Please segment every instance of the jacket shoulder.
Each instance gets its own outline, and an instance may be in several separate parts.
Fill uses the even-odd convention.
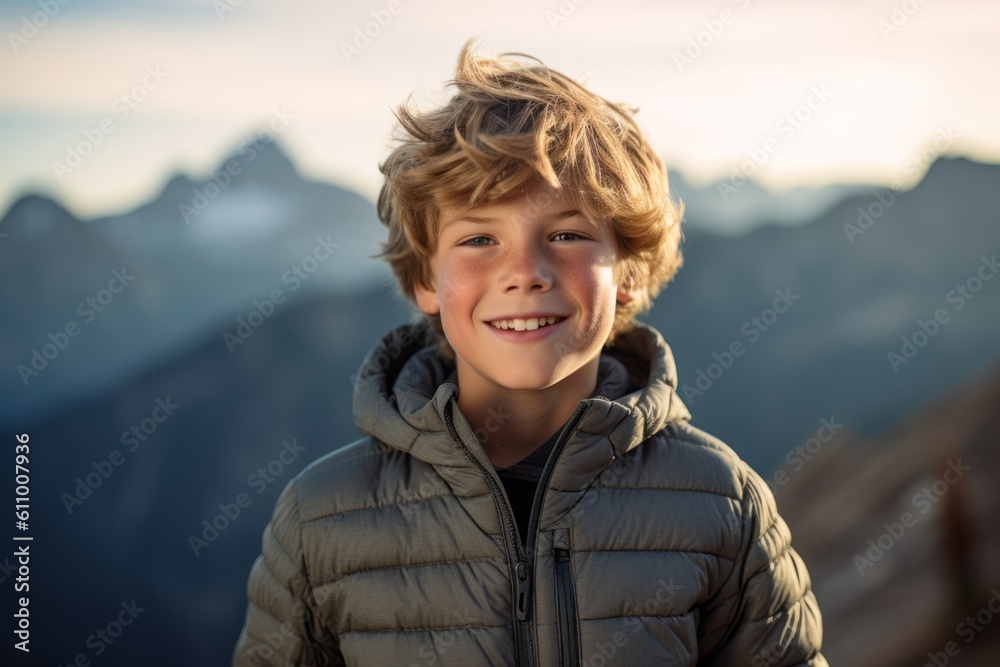
[[[328,453],[310,463],[291,481],[296,485],[300,521],[304,523],[315,519],[372,507],[373,501],[377,504],[380,494],[377,487],[391,475],[397,475],[399,467],[406,464],[407,454],[389,446],[374,437],[366,436]]]
[[[730,446],[718,438],[684,421],[669,425],[654,436],[655,445],[654,450],[665,458],[662,468],[670,478],[671,483],[681,488],[723,495],[738,501],[742,500],[750,476],[755,474]]]
[[[669,475],[673,478],[680,475],[683,484],[727,496],[737,504],[733,507],[740,524],[740,531],[759,539],[763,536],[769,536],[762,548],[761,561],[765,565],[782,554],[790,546],[791,536],[788,527],[779,515],[773,493],[761,476],[728,445],[716,437],[685,422],[673,424],[660,432],[665,440],[663,449],[667,452]]]
[[[705,485],[720,484],[734,494],[733,514],[725,518],[739,545],[725,581],[706,604],[700,622],[700,651],[704,656],[706,665],[746,664],[747,656],[753,656],[752,664],[764,664],[764,658],[776,657],[767,664],[784,665],[827,665],[819,651],[822,639],[821,617],[806,566],[792,546],[790,529],[778,513],[772,492],[757,472],[741,459],[731,447],[713,436],[684,422],[671,425],[662,431],[664,451],[684,453],[685,474],[695,483]]]

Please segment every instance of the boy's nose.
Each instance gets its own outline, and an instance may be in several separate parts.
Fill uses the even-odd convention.
[[[502,279],[505,292],[519,291],[546,291],[552,286],[552,275],[551,268],[543,250],[535,246],[522,246],[511,251],[507,259]]]

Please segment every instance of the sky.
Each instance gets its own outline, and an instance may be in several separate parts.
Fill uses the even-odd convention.
[[[170,176],[181,169],[197,179],[211,174],[226,156],[270,126],[306,176],[348,186],[374,202],[380,183],[378,164],[392,147],[393,109],[408,99],[421,109],[445,102],[459,49],[469,37],[481,37],[478,52],[487,57],[510,51],[530,54],[608,99],[639,107],[638,120],[670,170],[698,186],[749,175],[776,192],[837,183],[915,182],[936,154],[961,155],[985,162],[1000,162],[1000,4],[992,0],[845,0],[837,3],[784,0],[649,1],[571,0],[516,0],[484,4],[452,0],[369,0],[349,3],[245,0],[0,1],[0,146],[0,214],[28,191],[55,197],[80,218],[126,211],[157,195]]]

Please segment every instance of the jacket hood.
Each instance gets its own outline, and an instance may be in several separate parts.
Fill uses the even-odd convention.
[[[484,465],[492,466],[468,423],[457,407],[458,388],[455,364],[438,353],[433,343],[433,331],[429,322],[423,320],[397,326],[375,344],[362,363],[356,378],[353,402],[355,422],[362,433],[435,466],[462,466],[462,461],[447,426],[446,413],[451,415],[458,435]],[[583,400],[576,410],[583,411],[567,444],[572,445],[573,433],[582,432],[588,442],[601,441],[588,456],[592,465],[601,466],[624,454],[673,422],[689,420],[690,414],[678,395],[676,368],[671,350],[658,331],[648,325],[636,321],[634,329],[617,337],[613,345],[602,352],[596,395]]]

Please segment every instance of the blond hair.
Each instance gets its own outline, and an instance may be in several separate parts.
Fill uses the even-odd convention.
[[[615,233],[621,252],[618,275],[636,292],[631,302],[617,304],[613,327],[606,344],[633,328],[636,316],[651,309],[652,301],[680,268],[683,204],[671,198],[665,167],[632,117],[639,109],[610,102],[525,53],[503,53],[497,60],[474,55],[475,37],[462,46],[454,78],[447,83],[458,90],[445,105],[422,113],[409,109],[407,100],[396,109],[398,144],[379,168],[384,177],[377,204],[378,216],[390,232],[376,257],[384,257],[391,267],[403,297],[415,304],[415,286],[433,287],[430,259],[436,249],[439,216],[444,208],[473,208],[501,201],[544,181],[555,190],[567,187],[588,219],[607,221]],[[444,335],[439,314],[428,315],[441,353],[454,360],[454,354]],[[524,56],[540,64],[526,66],[503,56]]]

